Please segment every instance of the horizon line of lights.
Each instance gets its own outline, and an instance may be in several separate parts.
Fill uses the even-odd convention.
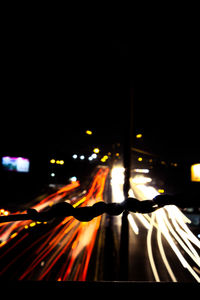
[[[88,155],[88,160],[91,161],[98,158],[98,153],[99,153],[98,151],[100,149],[96,148],[93,150],[98,149],[96,151],[92,151],[95,153],[92,153],[89,157]],[[81,160],[85,160],[86,158],[86,156],[82,154],[80,155],[79,155],[75,153],[75,154],[72,155],[72,158],[75,160],[79,158]],[[109,151],[107,156],[107,154],[103,156],[100,160],[102,162],[106,162],[109,158],[109,157],[111,154]],[[117,153],[116,156],[118,156],[117,154],[119,153]]]
[[[86,156],[85,158],[85,155],[82,154],[78,156],[77,154],[74,154],[73,153],[72,158],[76,160],[77,159],[79,158],[81,160],[85,160]],[[88,157],[88,160],[91,161],[92,161],[92,160],[97,158],[97,154],[95,153],[94,153]]]

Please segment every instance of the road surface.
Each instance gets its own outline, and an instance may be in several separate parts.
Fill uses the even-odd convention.
[[[121,225],[121,215],[113,217],[105,214],[95,218],[89,222],[80,222],[71,216],[46,222],[20,221],[0,224],[0,278],[4,280],[63,281],[102,281],[106,280],[113,281],[120,280],[120,247]],[[128,281],[154,282],[200,282],[200,241],[190,230],[189,221],[181,211],[175,205],[160,209],[150,214],[136,214],[130,213],[128,216],[129,230]],[[99,201],[112,202],[120,202],[124,200],[123,189],[124,172],[122,167],[116,166],[109,172],[108,167],[98,167],[88,187],[81,187],[78,180],[60,188],[53,193],[43,198],[42,196],[34,200],[29,207],[40,211],[44,211],[56,203],[64,201],[71,203],[75,207],[89,206]],[[130,196],[135,197],[140,200],[151,199],[158,194],[157,190],[148,183],[141,181],[144,176],[140,176],[140,180],[131,177],[131,185]],[[1,207],[1,215],[13,213]]]
[[[132,213],[128,214],[129,226],[129,268],[128,279],[134,281],[154,281],[159,282],[163,281],[182,282],[191,282],[195,281],[200,282],[200,240],[190,231],[189,226],[190,220],[182,213],[178,207],[171,205],[159,209],[150,214],[144,214]],[[160,193],[155,188],[149,184],[151,178],[141,175],[131,178],[131,189],[129,193],[131,197],[135,197],[140,200],[151,199]],[[112,170],[113,178],[111,183],[113,187],[113,202],[120,202],[124,200],[123,193],[123,183],[124,179],[123,175],[124,169],[119,166]],[[121,224],[118,216],[114,224]]]

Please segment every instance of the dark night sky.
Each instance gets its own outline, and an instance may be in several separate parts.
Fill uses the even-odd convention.
[[[123,34],[103,37],[67,34],[65,36],[42,31],[36,33],[34,29],[17,31],[12,27],[5,35],[5,41],[3,45],[2,65],[1,112],[1,141],[4,149],[23,147],[31,149],[43,148],[48,144],[54,144],[67,145],[81,129],[91,128],[97,131],[101,140],[107,136],[107,140],[117,138],[123,131],[124,125],[127,119],[127,103],[130,85],[134,90],[134,131],[142,130],[144,136],[146,149],[163,153],[172,152],[183,155],[197,155],[199,150],[198,139],[199,134],[198,125],[199,76],[197,72],[199,68],[199,48],[195,34],[184,30],[166,31],[152,33],[146,28],[142,31],[127,35]]]

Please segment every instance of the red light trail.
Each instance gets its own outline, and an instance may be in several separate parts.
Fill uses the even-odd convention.
[[[89,222],[81,222],[70,216],[63,219],[44,232],[42,229],[42,234],[36,237],[33,243],[27,243],[17,255],[8,262],[0,271],[0,276],[3,276],[8,269],[18,260],[24,257],[28,257],[21,269],[17,270],[17,279],[22,280],[73,280],[86,280],[87,272],[91,256],[100,224],[102,216],[98,216]],[[32,227],[39,226],[46,226],[40,222],[29,221],[20,221],[7,224],[1,224],[0,233],[0,238],[1,242],[0,247],[3,247],[16,237],[16,242],[6,248],[4,252],[0,254],[0,260],[11,253],[15,248],[26,241],[32,232]],[[89,189],[84,195],[75,198],[69,202],[75,207],[81,207],[93,205],[95,203],[103,200],[103,194],[105,183],[109,170],[108,168],[99,168],[93,179]],[[76,188],[80,186],[79,182],[75,182],[62,188],[55,193],[50,195],[31,208],[41,211],[47,207],[61,201],[70,201],[65,197]]]

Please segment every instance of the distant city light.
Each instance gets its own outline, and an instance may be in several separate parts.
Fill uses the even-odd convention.
[[[77,154],[73,154],[72,157],[73,159],[77,159],[78,155]]]
[[[62,165],[64,164],[64,160],[59,160],[51,159],[50,162],[52,164],[56,164],[54,163]]]
[[[143,160],[142,157],[139,157],[138,160],[139,161],[141,162]]]
[[[84,160],[85,158],[84,154],[83,156],[82,154],[80,157],[81,160]]]
[[[72,176],[72,177],[68,179],[72,182],[76,182],[77,181],[77,177],[76,176]]]
[[[56,160],[52,159],[50,162],[54,164],[54,163],[62,165],[64,164],[64,160]]]
[[[88,135],[92,135],[92,131],[90,130],[86,130],[86,134]]]
[[[100,151],[100,149],[98,148],[94,148],[93,151],[94,153],[98,154]]]
[[[137,133],[136,138],[140,139],[138,138],[142,138],[142,134],[138,134]]]
[[[102,162],[105,162],[109,157],[106,155],[104,155],[101,159]]]
[[[51,177],[55,177],[55,173],[51,173]]]
[[[88,157],[88,160],[91,161],[92,161],[92,160],[97,158],[97,154],[95,153],[92,154],[92,155]]]
[[[176,167],[179,165],[177,163],[173,163],[173,166]]]

